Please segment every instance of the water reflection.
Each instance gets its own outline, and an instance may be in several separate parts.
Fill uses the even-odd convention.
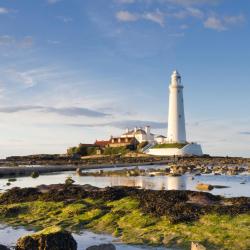
[[[137,246],[122,244],[118,239],[106,234],[98,234],[88,231],[84,231],[79,234],[73,234],[74,239],[77,241],[78,248],[79,250],[83,250],[93,245],[97,245],[107,243],[111,243],[115,245],[117,250],[175,250],[170,248],[160,247],[141,246]],[[23,236],[29,234],[33,233],[33,231],[29,231],[24,228],[19,227],[15,228],[6,226],[0,224],[0,244],[3,244],[8,246],[12,248],[10,249],[15,249],[15,246],[18,239]]]
[[[177,177],[173,176],[169,176],[168,179],[168,188],[166,189],[171,190],[186,190],[186,178],[183,176],[179,176]]]
[[[185,176],[162,176],[148,177],[144,176],[132,177],[120,177],[115,176],[111,177],[107,177],[110,184],[109,186],[122,186],[137,187],[145,189],[162,190],[186,190],[186,180]]]
[[[179,177],[165,176],[153,176],[155,177],[143,176],[134,177],[116,176],[110,177],[80,176],[76,175],[75,171],[70,171],[68,172],[61,172],[45,174],[41,174],[36,180],[30,177],[18,177],[15,182],[12,182],[10,186],[7,186],[8,178],[0,178],[0,192],[15,187],[35,187],[44,184],[46,185],[60,183],[64,183],[66,178],[69,176],[78,184],[82,185],[87,184],[103,188],[109,186],[124,186],[139,187],[144,189],[165,190],[186,190],[196,190],[197,183],[207,183],[213,185],[226,185],[230,188],[222,189],[214,189],[210,192],[216,195],[221,195],[229,197],[244,196],[250,196],[250,174],[242,174],[234,176],[222,175],[209,175],[194,176],[187,174]],[[144,165],[139,168],[146,168]],[[161,166],[154,166],[157,168]]]

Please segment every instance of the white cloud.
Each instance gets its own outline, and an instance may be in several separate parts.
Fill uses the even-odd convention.
[[[124,22],[133,22],[138,20],[139,19],[138,15],[132,13],[128,11],[120,11],[116,13],[116,17],[119,21]]]
[[[175,18],[182,19],[190,17],[199,18],[197,19],[202,19],[204,17],[204,13],[200,9],[191,7],[187,7],[187,8],[181,10],[177,12],[172,14]]]
[[[0,36],[0,46],[13,46],[21,48],[28,48],[32,46],[34,42],[33,37],[29,36],[26,36],[24,37],[20,40],[18,40],[14,37],[7,35],[4,35]]]
[[[189,7],[188,9],[187,7],[187,10],[190,16],[198,18],[203,18],[204,17],[204,13],[200,10],[196,8]]]
[[[60,41],[56,40],[47,40],[48,44],[57,45],[61,43]]]
[[[219,18],[215,17],[209,17],[205,20],[204,25],[205,27],[211,29],[213,29],[219,31],[223,31],[227,30],[227,29],[223,23]]]
[[[57,16],[56,18],[65,23],[68,23],[73,21],[74,20],[70,17],[61,16]]]
[[[7,46],[11,45],[15,43],[15,39],[12,37],[8,35],[3,35],[1,36],[0,37],[0,46]]]
[[[2,7],[0,7],[0,14],[7,14],[11,11],[9,9]]]
[[[134,22],[140,20],[147,20],[158,24],[163,27],[164,25],[164,14],[158,10],[154,11],[156,12],[147,12],[143,14],[138,13],[134,13],[127,11],[120,11],[116,13],[116,17],[119,21],[124,22]]]
[[[245,19],[244,15],[240,14],[241,15],[232,16],[228,16],[222,17],[220,18],[215,16],[211,16],[206,19],[204,23],[204,25],[206,28],[213,29],[219,31],[223,31],[227,30],[233,25],[237,25],[244,22],[245,20]]]
[[[233,25],[238,25],[236,24],[243,23],[245,20],[245,16],[242,14],[234,16],[225,16],[224,19],[225,23]]]
[[[142,18],[143,18],[150,21],[157,23],[161,26],[163,27],[165,22],[164,19],[164,14],[158,10],[155,12],[149,12],[143,15]]]

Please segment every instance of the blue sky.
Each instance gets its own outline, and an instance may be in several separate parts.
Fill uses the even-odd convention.
[[[113,135],[118,135],[127,127],[152,125],[155,133],[167,134],[168,88],[171,73],[175,68],[181,73],[184,86],[184,95],[188,140],[200,142],[205,153],[216,155],[250,156],[250,28],[249,23],[250,2],[246,0],[84,0],[0,0],[0,157],[38,153],[64,153],[67,147],[83,142],[92,142],[96,139],[105,139]]]

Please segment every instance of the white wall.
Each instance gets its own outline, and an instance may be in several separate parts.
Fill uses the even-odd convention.
[[[151,155],[164,156],[170,156],[177,155],[181,156],[188,155],[194,155],[199,156],[203,155],[203,153],[200,145],[195,143],[192,143],[188,144],[181,149],[175,148],[158,148],[154,149],[154,148],[149,149],[146,153]]]

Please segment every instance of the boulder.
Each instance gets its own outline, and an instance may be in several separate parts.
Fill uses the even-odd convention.
[[[207,248],[202,245],[201,244],[192,242],[191,245],[191,250],[207,250],[205,249]]]
[[[88,247],[86,250],[116,250],[116,247],[112,244],[102,244],[100,245],[96,245]]]
[[[69,250],[77,250],[77,244],[76,242],[70,233],[64,230],[60,227],[51,227],[31,235],[25,236],[18,239],[16,247],[16,250]]]
[[[0,245],[0,250],[10,250],[10,248],[8,248],[8,247],[1,244]]]

